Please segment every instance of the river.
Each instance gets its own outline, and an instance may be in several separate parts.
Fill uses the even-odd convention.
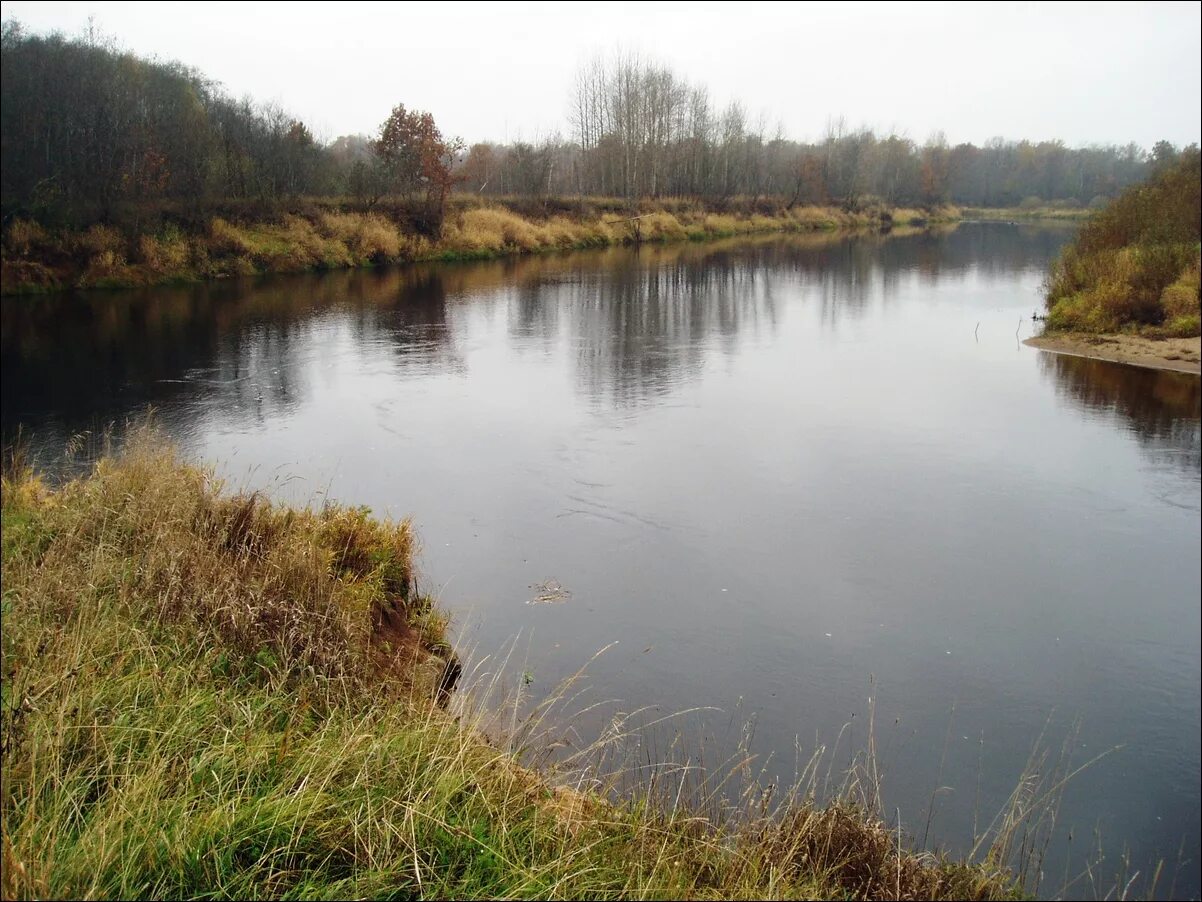
[[[664,721],[679,736],[640,755],[707,749],[714,763],[749,745],[766,777],[788,780],[819,746],[836,772],[872,742],[887,817],[927,844],[961,851],[1005,803],[1036,748],[1050,749],[1042,778],[1101,756],[1065,786],[1040,892],[1059,893],[1100,847],[1099,887],[1166,860],[1158,893],[1198,896],[1202,450],[1199,379],[1056,355],[1026,347],[1048,265],[1072,231],[1055,226],[962,223],[958,228],[904,235],[782,236],[455,264],[239,280],[132,292],[3,299],[3,433],[22,425],[43,465],[64,467],[64,448],[84,456],[107,426],[155,407],[157,420],[192,457],[215,461],[231,482],[312,504],[327,496],[416,521],[423,542],[422,585],[436,591],[479,682],[503,654],[532,699],[588,664],[584,705],[611,699],[576,718],[580,743],[622,711]],[[1084,878],[1069,891],[1095,892]]]

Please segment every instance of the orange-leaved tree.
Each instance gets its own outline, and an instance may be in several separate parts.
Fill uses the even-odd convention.
[[[372,149],[381,163],[390,187],[397,194],[408,194],[424,190],[426,203],[426,214],[418,225],[436,236],[440,232],[448,196],[456,180],[452,170],[456,157],[465,147],[459,138],[444,139],[430,112],[410,111],[398,104],[381,126],[379,135],[372,143]]]

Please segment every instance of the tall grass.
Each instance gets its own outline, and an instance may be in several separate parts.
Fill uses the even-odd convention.
[[[412,228],[412,211],[400,201],[366,210],[334,201],[307,201],[290,210],[224,210],[208,217],[184,216],[138,219],[124,227],[96,225],[83,232],[49,231],[33,221],[17,219],[7,225],[1,243],[0,288],[4,294],[35,292],[62,288],[130,287],[259,273],[333,269],[428,260],[476,259],[623,244],[636,241],[665,242],[708,239],[763,232],[795,232],[867,227],[955,218],[953,207],[932,211],[904,210],[893,218],[883,206],[857,214],[827,207],[792,207],[733,199],[719,209],[688,201],[643,201],[636,205],[607,198],[514,198],[489,203],[463,196],[453,203],[440,237],[433,241]]]
[[[1037,205],[1024,202],[1022,206],[990,208],[967,207],[962,210],[962,216],[966,218],[985,220],[1026,220],[1072,222],[1083,221],[1090,217],[1092,209],[1077,203],[1057,202],[1046,203],[1041,201]]]
[[[1200,333],[1199,269],[1202,253],[1202,157],[1195,146],[1182,152],[1178,160],[1152,176],[1148,182],[1132,187],[1090,219],[1059,257],[1050,275],[1047,299],[1049,328],[1096,332],[1113,332],[1125,329],[1141,331],[1152,336],[1194,336]]]
[[[51,489],[17,458],[10,459],[1,483],[3,527],[2,893],[5,898],[122,897],[787,898],[999,898],[1015,892],[1000,851],[972,867],[906,851],[903,839],[872,811],[870,766],[827,806],[815,802],[816,766],[770,812],[763,790],[743,793],[739,819],[717,822],[676,789],[613,796],[595,747],[576,760],[574,785],[561,789],[519,763],[520,751],[573,696],[570,687],[511,724],[503,744],[484,738],[498,710],[464,697],[444,708],[455,659],[446,646],[446,621],[415,586],[413,529],[352,508],[285,509],[248,494],[229,494],[204,470],[185,464],[154,434],[139,431],[119,456],[103,458],[89,475]],[[706,779],[706,798],[717,798],[723,781]],[[994,836],[1021,836],[1014,822]],[[618,723],[607,744],[626,733]]]

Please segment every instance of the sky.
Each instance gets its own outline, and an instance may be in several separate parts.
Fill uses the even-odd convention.
[[[1202,3],[1182,3],[680,3],[245,3],[1,2],[3,20],[15,19],[34,31],[83,32],[89,20],[126,50],[193,65],[237,96],[280,103],[326,140],[346,133],[373,133],[395,104],[431,111],[443,132],[469,140],[536,140],[557,132],[569,137],[568,96],[576,71],[585,60],[631,50],[661,62],[692,82],[706,85],[717,101],[741,100],[755,122],[762,114],[769,132],[817,140],[834,117],[923,141],[939,130],[953,143],[1003,138],[1060,139],[1070,146],[1137,143],[1147,148],[1162,138],[1179,145],[1199,142],[1202,123]]]

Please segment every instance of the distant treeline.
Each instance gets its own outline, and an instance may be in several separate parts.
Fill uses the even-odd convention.
[[[1069,148],[1058,142],[1001,141],[950,146],[938,136],[920,145],[907,138],[833,124],[816,144],[792,141],[752,121],[738,102],[717,110],[705,89],[688,83],[667,69],[630,56],[584,66],[571,93],[573,135],[529,143],[463,145],[441,137],[430,116],[395,109],[376,135],[343,136],[324,144],[300,121],[277,106],[235,99],[203,74],[182,64],[142,59],[94,36],[34,35],[12,21],[3,24],[0,121],[2,206],[6,222],[17,216],[77,226],[114,218],[163,200],[197,206],[232,200],[273,201],[301,196],[347,197],[369,207],[386,194],[422,194],[442,204],[447,189],[486,195],[600,195],[618,197],[686,197],[719,202],[732,197],[772,198],[783,205],[828,204],[855,211],[871,204],[1003,206],[1056,202],[1072,206],[1097,206],[1145,176],[1151,166],[1176,154],[1164,141],[1147,153],[1138,146]]]
[[[705,87],[691,84],[667,68],[631,55],[611,61],[597,60],[580,69],[570,99],[573,134],[570,140],[552,138],[539,144],[475,145],[469,151],[462,170],[467,188],[502,193],[571,193],[628,196],[772,196],[803,204],[856,206],[877,201],[889,206],[925,206],[946,203],[975,206],[1016,206],[1027,200],[1099,203],[1142,177],[1149,157],[1139,146],[1068,148],[1060,142],[1008,142],[997,138],[980,147],[970,144],[950,145],[939,135],[920,145],[901,135],[880,136],[868,128],[849,129],[842,119],[831,123],[818,143],[801,143],[769,131],[763,118],[753,121],[740,102],[717,108]],[[1173,151],[1165,142],[1153,149],[1152,157]]]

